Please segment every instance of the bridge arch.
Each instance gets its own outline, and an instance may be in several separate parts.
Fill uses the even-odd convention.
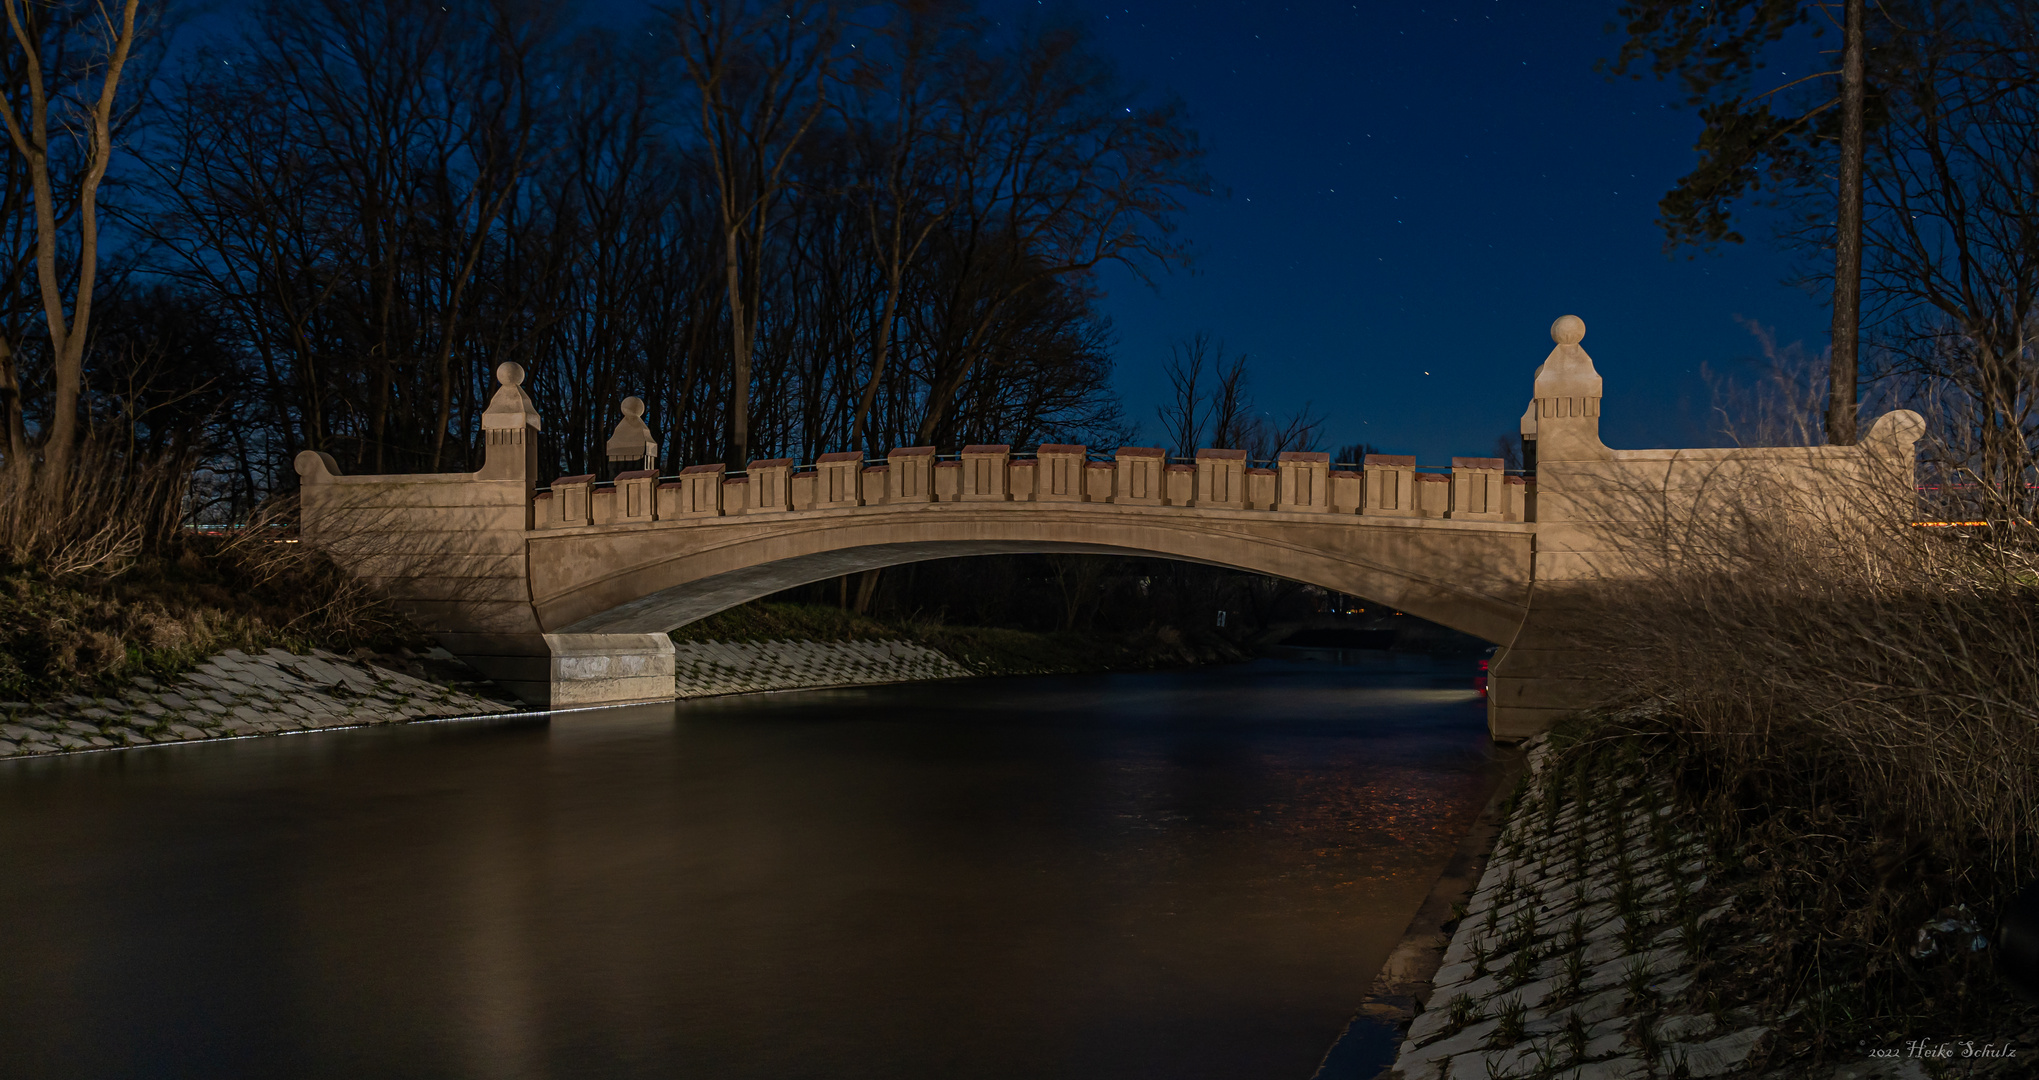
[[[794,586],[869,569],[939,558],[989,554],[1078,553],[1163,557],[1276,576],[1364,597],[1496,643],[1509,641],[1527,613],[1532,541],[1530,528],[1520,523],[1393,519],[1367,525],[1352,517],[1090,504],[988,505],[931,503],[650,524],[636,529],[567,529],[533,537],[529,549],[532,600],[539,623],[549,632],[573,634],[663,633],[707,615]]]

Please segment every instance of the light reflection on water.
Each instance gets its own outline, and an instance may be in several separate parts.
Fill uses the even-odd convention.
[[[733,699],[519,721],[389,728],[0,764],[0,905],[11,939],[0,973],[0,1076],[888,1077],[1310,1077],[1492,784],[1483,713],[1463,662],[1361,668],[1265,661],[1196,672],[972,681]],[[1353,1061],[1350,1074],[1370,1077],[1380,1061]]]

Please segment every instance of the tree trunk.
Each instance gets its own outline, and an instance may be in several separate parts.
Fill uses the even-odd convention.
[[[0,415],[0,422],[5,424],[5,449],[7,470],[16,476],[17,481],[25,479],[30,470],[30,450],[26,435],[22,399],[14,352],[5,339],[0,337]]]
[[[734,226],[725,224],[725,274],[731,320],[732,357],[733,363],[729,426],[730,438],[728,467],[733,470],[746,469],[749,458],[749,395],[751,376],[751,358],[747,319],[742,291],[738,236]]]
[[[1857,384],[1862,263],[1865,68],[1864,17],[1865,0],[1846,0],[1846,37],[1843,60],[1841,107],[1841,151],[1835,249],[1836,254],[1829,389],[1826,423],[1828,442],[1834,445],[1852,445],[1856,440]]]
[[[854,610],[856,615],[864,615],[868,613],[879,583],[881,571],[879,568],[865,571],[860,575]]]

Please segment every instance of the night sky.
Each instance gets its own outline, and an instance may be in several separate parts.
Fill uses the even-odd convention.
[[[1327,446],[1362,440],[1439,465],[1453,454],[1490,454],[1497,434],[1514,432],[1557,315],[1578,314],[1589,326],[1584,344],[1607,383],[1602,436],[1617,448],[1711,444],[1711,395],[1701,369],[1749,373],[1760,349],[1745,320],[1817,352],[1825,347],[1827,308],[1817,295],[1784,281],[1799,272],[1759,220],[1743,230],[1751,241],[1713,255],[1665,254],[1654,204],[1692,162],[1697,118],[1675,107],[1673,88],[1652,80],[1611,82],[1593,69],[1621,40],[1606,29],[1616,4],[1490,0],[1413,4],[1174,2],[1163,4],[1077,4],[1129,80],[1183,96],[1210,153],[1210,170],[1230,196],[1200,202],[1182,223],[1199,252],[1195,273],[1162,279],[1157,292],[1117,272],[1105,278],[1119,342],[1119,387],[1151,438],[1168,341],[1202,328],[1255,357],[1259,405],[1278,413],[1309,399],[1328,416]]]
[[[1611,82],[1593,69],[1621,40],[1608,30],[1617,1],[1461,0],[1443,3],[1257,3],[1241,0],[1101,4],[1092,0],[979,0],[987,12],[1005,21],[1055,10],[1084,19],[1126,80],[1151,95],[1180,94],[1209,152],[1209,169],[1224,194],[1195,202],[1180,224],[1196,252],[1195,269],[1146,284],[1116,269],[1102,276],[1117,337],[1117,383],[1146,442],[1161,438],[1153,410],[1167,389],[1162,369],[1171,341],[1205,329],[1253,358],[1258,406],[1279,416],[1309,400],[1326,417],[1325,448],[1361,441],[1443,465],[1451,455],[1491,455],[1497,436],[1515,431],[1556,316],[1576,313],[1589,325],[1585,345],[1606,381],[1602,436],[1617,448],[1717,444],[1705,370],[1752,374],[1761,352],[1752,324],[1817,353],[1825,347],[1828,313],[1819,294],[1785,282],[1804,269],[1780,251],[1762,219],[1743,224],[1751,242],[1713,254],[1665,253],[1654,204],[1692,162],[1698,120],[1655,80]],[[644,0],[581,0],[583,19],[618,27],[640,25],[654,6]]]

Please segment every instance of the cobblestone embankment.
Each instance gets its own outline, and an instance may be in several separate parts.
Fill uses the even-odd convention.
[[[1540,736],[1528,746],[1529,779],[1449,943],[1422,1010],[1413,1020],[1388,1077],[1400,1080],[1479,1080],[1538,1077],[1572,1080],[1638,1080],[1645,1077],[1713,1077],[1737,1072],[1769,1030],[1750,1014],[1700,1009],[1688,1000],[1692,962],[1685,943],[1700,939],[1729,906],[1700,907],[1706,880],[1701,837],[1678,826],[1667,783],[1632,775],[1582,805],[1571,785],[1538,784],[1553,751]]]
[[[520,708],[480,696],[459,685],[448,685],[320,650],[304,657],[274,648],[256,656],[232,649],[165,683],[141,677],[112,697],[73,696],[39,704],[0,701],[0,757],[8,757],[409,721],[507,713]]]
[[[321,650],[304,657],[273,648],[259,655],[228,651],[165,683],[142,677],[110,697],[72,696],[44,703],[0,702],[0,758],[329,728],[508,713],[521,707],[477,695],[477,684],[447,684]],[[965,677],[974,673],[940,652],[903,641],[820,643],[783,641],[760,643],[683,643],[675,646],[681,698]]]
[[[675,644],[679,695],[684,698],[781,690],[808,689],[967,677],[975,674],[943,653],[903,640],[817,643],[798,640],[748,643],[699,642]]]

